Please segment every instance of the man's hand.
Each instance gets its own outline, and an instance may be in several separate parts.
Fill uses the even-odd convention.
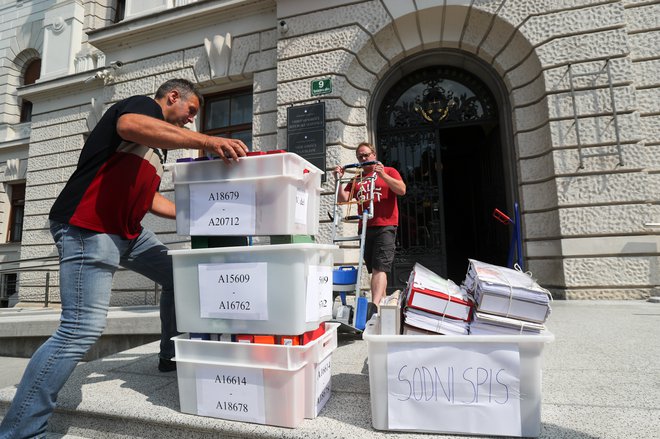
[[[344,168],[341,166],[336,166],[333,171],[334,174],[336,178],[340,178],[343,177],[344,173]]]
[[[384,173],[385,174],[384,170],[384,166],[382,163],[378,162],[378,163],[374,165],[374,171],[378,176],[383,177]]]
[[[237,161],[239,157],[245,157],[248,150],[247,146],[239,139],[233,139],[218,137],[208,136],[204,143],[204,151],[220,157],[225,163],[229,164],[231,160]]]

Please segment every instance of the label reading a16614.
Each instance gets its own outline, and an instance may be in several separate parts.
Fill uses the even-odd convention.
[[[265,423],[265,401],[263,375],[263,368],[249,368],[233,366],[222,366],[198,364],[195,371],[197,398],[197,414],[204,416],[210,416],[225,419],[261,423]]]

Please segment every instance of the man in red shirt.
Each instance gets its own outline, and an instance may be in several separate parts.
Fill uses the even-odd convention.
[[[379,163],[363,166],[363,177],[376,176],[374,191],[374,207],[373,218],[368,220],[365,243],[364,258],[367,269],[371,276],[371,287],[372,301],[377,307],[386,293],[387,281],[387,274],[391,269],[395,252],[395,241],[398,222],[398,209],[397,196],[403,196],[406,192],[406,186],[397,170]],[[356,156],[360,163],[377,161],[376,152],[374,146],[366,141],[358,145]],[[343,202],[348,201],[353,183],[349,183],[338,194],[339,201]],[[364,188],[359,185],[354,192],[355,199],[360,199]],[[339,166],[333,171],[338,177],[343,176],[343,168]]]

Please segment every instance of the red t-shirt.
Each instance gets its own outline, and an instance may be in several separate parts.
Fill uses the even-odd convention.
[[[382,178],[376,177],[374,191],[374,213],[373,218],[368,221],[367,227],[390,226],[398,226],[398,209],[397,196],[389,187]],[[356,192],[354,194],[354,198],[358,200],[368,196],[366,187],[367,182],[363,181],[358,184]],[[384,167],[384,172],[388,175],[402,182],[402,178],[396,169],[391,167]],[[344,189],[348,191],[351,189],[352,183],[349,183]],[[358,213],[362,215],[362,206],[358,204]],[[371,177],[374,173],[364,174],[364,177]],[[364,203],[366,208],[369,205]]]

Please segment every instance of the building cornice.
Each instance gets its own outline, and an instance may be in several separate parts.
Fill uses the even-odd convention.
[[[130,47],[155,40],[165,36],[170,36],[188,32],[217,23],[219,19],[224,22],[259,13],[276,7],[275,0],[204,0],[152,14],[131,18],[110,26],[88,32],[88,42],[103,52],[110,52],[125,47]]]
[[[95,73],[104,69],[103,67],[98,69],[82,72],[24,86],[17,89],[17,95],[34,103],[45,101],[49,99],[66,95],[70,95],[81,94],[101,89],[103,86],[103,80],[89,80]]]

